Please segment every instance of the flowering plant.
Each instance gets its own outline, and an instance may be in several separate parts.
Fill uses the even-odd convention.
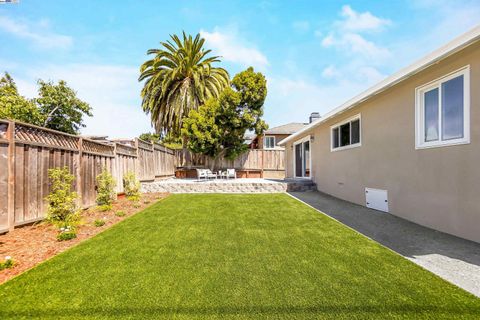
[[[12,256],[6,256],[4,262],[0,262],[0,270],[8,269],[13,267],[15,264],[15,263],[11,257]]]

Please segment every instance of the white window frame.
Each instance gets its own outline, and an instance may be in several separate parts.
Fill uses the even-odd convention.
[[[276,137],[274,136],[268,135],[270,136],[264,136],[263,141],[264,150],[265,149],[274,149],[276,146]],[[273,138],[273,146],[271,147],[267,147],[267,146],[266,142],[267,138]]]
[[[312,165],[312,143],[311,136],[309,135],[305,137],[294,142],[292,147],[293,151],[293,174],[294,178],[303,179],[312,179],[313,174]],[[296,176],[296,157],[295,146],[299,144],[302,144],[302,153],[304,152],[304,148],[303,143],[307,141],[309,141],[309,160],[310,176],[307,177],[303,176]],[[303,169],[302,172],[304,171]]]
[[[362,144],[362,125],[361,114],[357,114],[353,116],[340,122],[336,123],[330,127],[330,142],[331,152],[333,152],[345,150],[360,147]],[[355,121],[355,120],[359,120],[359,142],[354,144],[352,144],[345,146],[340,146],[336,148],[334,148],[333,139],[333,130],[337,128],[339,128],[343,125],[347,123]],[[352,137],[352,132],[350,129],[350,142]]]
[[[415,148],[418,149],[432,148],[455,145],[468,144],[470,143],[470,65],[468,65],[441,77],[436,79],[424,85],[420,86],[415,89],[415,143]],[[463,75],[464,82],[463,86],[464,90],[464,108],[463,112],[464,116],[464,120],[463,127],[464,131],[463,138],[446,140],[442,140],[442,110],[441,91],[442,83]],[[424,93],[437,88],[439,91],[439,105],[438,134],[439,138],[438,141],[425,141],[425,124]]]

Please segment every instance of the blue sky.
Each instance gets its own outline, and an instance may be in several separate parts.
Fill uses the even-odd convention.
[[[18,4],[0,4],[0,71],[9,71],[16,81],[22,94],[29,97],[36,96],[36,79],[66,80],[93,109],[94,117],[86,119],[84,134],[106,134],[112,137],[132,137],[151,130],[148,117],[140,110],[140,85],[137,81],[139,65],[147,59],[146,52],[149,48],[155,48],[171,34],[184,31],[194,34],[200,32],[205,38],[208,47],[223,58],[222,65],[233,75],[251,65],[266,75],[268,83],[268,96],[265,105],[265,120],[272,126],[294,121],[306,122],[310,112],[317,111],[324,114],[385,77],[419,58],[480,23],[480,1],[411,0],[407,1],[142,1],[74,1],[20,0]]]

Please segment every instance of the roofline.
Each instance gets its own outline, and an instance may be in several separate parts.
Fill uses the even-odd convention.
[[[373,86],[334,109],[329,112],[323,117],[279,142],[278,145],[284,145],[288,142],[293,140],[308,131],[322,124],[331,118],[340,114],[352,108],[395,85],[403,81],[446,58],[467,47],[474,43],[480,39],[480,24],[474,28],[451,41],[412,64],[400,70]]]
[[[284,124],[273,127],[266,130],[263,134],[273,134],[271,135],[280,134],[289,134],[289,135],[294,133],[298,131],[290,132],[280,132],[274,133],[268,131],[272,130],[276,130],[275,129],[291,125],[300,125],[304,126],[308,125],[308,123],[302,122],[291,122]]]

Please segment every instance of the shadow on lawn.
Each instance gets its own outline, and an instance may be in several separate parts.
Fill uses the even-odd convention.
[[[387,214],[345,201],[320,192],[291,192],[293,196],[301,200],[359,232],[406,257],[412,257],[430,254],[439,254],[475,265],[480,267],[480,244],[422,226],[390,214]]]
[[[379,305],[352,306],[332,305],[324,306],[242,306],[192,307],[184,306],[174,307],[154,306],[118,307],[89,308],[85,307],[62,309],[25,310],[20,312],[10,313],[0,311],[0,315],[7,317],[47,317],[76,316],[95,317],[102,316],[106,317],[131,316],[178,315],[204,316],[215,315],[243,315],[247,316],[264,315],[291,315],[295,314],[299,315],[304,314],[311,316],[315,315],[344,316],[348,318],[358,315],[377,315],[386,314],[399,316],[403,315],[408,316],[423,314],[427,314],[430,316],[480,316],[480,307],[472,308],[468,310],[462,310],[458,308],[439,306],[397,305],[393,306]]]

